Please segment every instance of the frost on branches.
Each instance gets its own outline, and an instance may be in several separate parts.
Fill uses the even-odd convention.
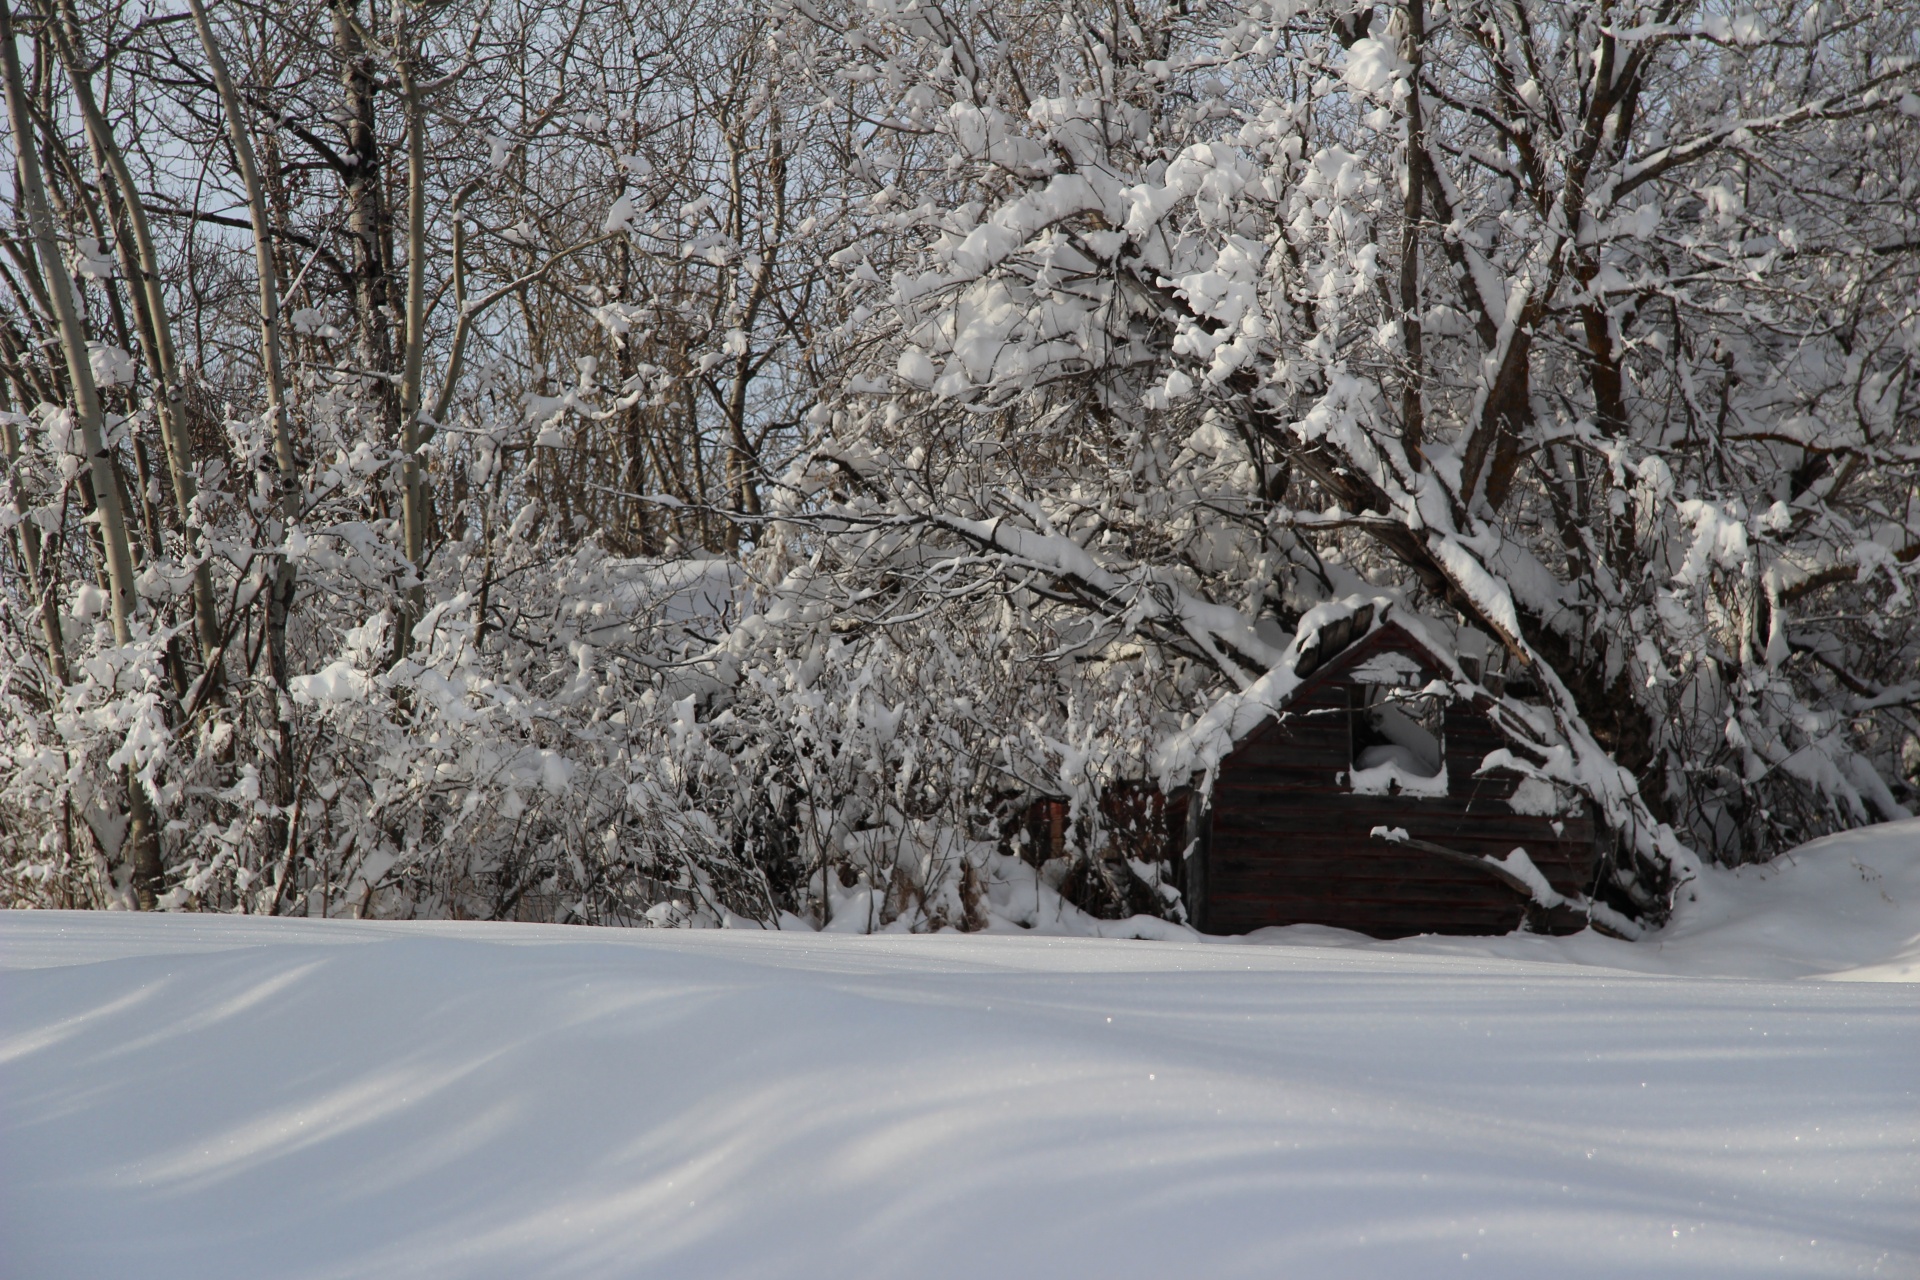
[[[811,496],[853,523],[892,529],[943,592],[1011,590],[1083,621],[1092,657],[1122,666],[1130,647],[1204,679],[1154,681],[1169,722],[1271,665],[1273,639],[1313,604],[1367,583],[1462,620],[1508,648],[1575,749],[1569,773],[1621,836],[1611,888],[1643,914],[1695,858],[1753,859],[1824,829],[1904,814],[1889,782],[1912,769],[1917,650],[1911,589],[1920,542],[1914,373],[1920,161],[1912,17],[1823,5],[1741,9],[1522,4],[1342,8],[1260,3],[1145,20],[1090,6],[1065,15],[1009,5],[967,22],[924,5],[851,13],[819,69],[873,121],[875,251],[891,268],[855,377],[839,387],[804,472]]]
[[[1553,781],[1589,796],[1614,836],[1598,893],[1614,910],[1656,921],[1699,860],[1752,861],[1830,829],[1904,816],[1920,797],[1920,21],[1907,5],[1494,3],[1101,5],[887,1],[678,7],[583,0],[566,7],[464,5],[347,25],[329,50],[274,27],[313,84],[239,60],[250,39],[201,14],[194,76],[164,72],[153,32],[46,3],[28,12],[16,67],[14,244],[0,295],[6,491],[0,510],[0,896],[11,903],[855,929],[1023,926],[1164,933],[1183,918],[1174,866],[1116,815],[1116,793],[1209,784],[1208,769],[1155,770],[1167,744],[1282,665],[1301,619],[1328,600],[1381,595],[1477,652],[1490,648],[1566,744]],[[200,186],[132,149],[128,109],[247,200],[248,218],[198,208]],[[205,287],[202,257],[237,283]]]

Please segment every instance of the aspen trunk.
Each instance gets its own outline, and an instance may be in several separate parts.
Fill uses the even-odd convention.
[[[427,496],[417,453],[422,442],[420,417],[424,351],[425,155],[423,104],[411,63],[411,51],[403,51],[396,66],[406,113],[407,163],[407,263],[404,340],[400,403],[400,434],[404,552],[417,580],[408,589],[394,641],[395,659],[409,651],[412,627],[424,613],[425,591],[420,578],[425,549]]]
[[[236,92],[202,0],[188,2],[226,116],[229,135],[247,197],[256,264],[262,366],[275,451],[283,538],[300,515],[300,490],[297,460],[288,413],[277,269],[273,257],[266,195]],[[269,565],[270,585],[267,606],[267,649],[276,705],[278,752],[276,799],[281,815],[268,829],[283,841],[294,839],[293,810],[297,804],[290,676],[287,629],[297,585],[296,569],[286,557],[275,554]],[[288,867],[294,864],[289,850]]]
[[[241,105],[202,0],[189,0],[189,7],[220,98],[248,202],[256,265],[262,368],[275,453],[281,514],[289,529],[299,513],[298,469],[288,416],[277,273],[271,249],[271,230],[264,190],[241,111]],[[285,629],[296,584],[293,564],[276,555],[271,568],[272,585],[268,605],[268,648],[273,682],[284,692],[288,675]]]
[[[35,251],[57,325],[72,392],[72,411],[88,464],[96,506],[97,527],[106,563],[112,622],[118,645],[133,643],[132,622],[135,606],[134,570],[119,485],[107,443],[97,388],[94,382],[85,333],[70,281],[64,270],[34,142],[35,131],[21,75],[10,11],[0,4],[0,58],[18,166],[20,193]],[[132,865],[131,887],[142,910],[155,907],[163,873],[151,805],[140,782],[130,767],[126,777],[129,825],[123,846]]]
[[[204,560],[192,510],[197,484],[171,325],[144,203],[122,152],[97,103],[77,45],[79,29],[70,0],[63,0],[58,16],[49,15],[48,24],[82,112],[97,170],[117,187],[127,235],[114,237],[135,304],[136,327],[155,390],[154,407],[165,449],[178,519],[187,541],[188,555],[194,559],[193,596],[196,631],[207,681],[219,682],[219,631],[210,570]]]

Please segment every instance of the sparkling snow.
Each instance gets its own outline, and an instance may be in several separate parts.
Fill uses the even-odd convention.
[[[22,1277],[1065,1277],[1800,1276],[1920,1274],[1920,933],[1920,822],[1821,842],[1768,869],[1708,874],[1667,933],[1645,943],[1527,937],[1375,943],[1325,929],[1272,930],[1263,946],[1031,936],[843,936],[36,913],[0,913],[0,1273]]]

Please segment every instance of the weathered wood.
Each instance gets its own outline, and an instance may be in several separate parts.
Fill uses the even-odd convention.
[[[1226,901],[1237,904],[1274,903],[1340,907],[1390,908],[1395,912],[1423,911],[1434,906],[1461,907],[1504,911],[1511,907],[1524,909],[1528,901],[1488,876],[1471,881],[1444,884],[1421,880],[1385,880],[1369,882],[1272,882],[1246,887]]]
[[[1341,912],[1360,912],[1412,919],[1430,917],[1435,906],[1479,912],[1506,913],[1525,909],[1524,903],[1489,879],[1480,887],[1465,885],[1449,887],[1448,893],[1432,892],[1430,885],[1424,896],[1404,896],[1387,885],[1357,887],[1354,891],[1340,894],[1292,892],[1278,887],[1265,891],[1245,894],[1229,900],[1229,904],[1243,909],[1282,904]]]
[[[1400,654],[1413,660],[1420,684],[1457,679],[1392,620],[1352,639],[1324,631],[1318,665],[1276,716],[1249,731],[1220,765],[1189,885],[1204,888],[1203,901],[1190,903],[1203,928],[1234,933],[1273,924],[1322,923],[1382,936],[1509,931],[1527,917],[1531,894],[1513,873],[1480,861],[1522,848],[1556,892],[1572,898],[1589,887],[1598,855],[1595,824],[1587,810],[1552,816],[1516,813],[1507,805],[1526,776],[1513,768],[1479,772],[1488,754],[1504,749],[1533,764],[1544,758],[1536,744],[1511,736],[1493,716],[1496,705],[1483,690],[1460,684],[1440,719],[1440,748],[1450,787],[1444,796],[1354,794],[1347,783],[1354,749],[1353,709],[1367,703],[1351,672],[1380,654]],[[1370,836],[1375,827],[1403,829],[1412,844],[1389,844]],[[1553,927],[1579,927],[1556,918]]]
[[[1290,850],[1278,858],[1272,850],[1248,842],[1220,840],[1217,836],[1211,850],[1217,881],[1224,886],[1228,877],[1261,874],[1284,874],[1287,878],[1352,879],[1431,876],[1445,880],[1454,877],[1447,860],[1416,849],[1395,846],[1396,856],[1378,856],[1362,851],[1338,851],[1325,847]],[[1569,859],[1546,857],[1534,863],[1550,881],[1577,874],[1578,864]],[[1497,855],[1486,852],[1488,845],[1478,851],[1468,848],[1459,851],[1472,857],[1491,856],[1504,857],[1510,850],[1504,849]]]
[[[1318,904],[1270,904],[1260,904],[1250,909],[1223,909],[1211,927],[1217,932],[1238,933],[1276,925],[1315,924],[1348,929],[1377,937],[1390,938],[1424,934],[1480,935],[1511,932],[1523,922],[1526,913],[1516,906],[1480,911],[1452,908],[1443,911],[1428,910],[1410,914],[1354,907],[1344,909]]]
[[[1521,815],[1489,815],[1433,808],[1412,809],[1413,801],[1397,806],[1389,797],[1367,804],[1345,804],[1343,796],[1306,796],[1289,806],[1283,798],[1264,793],[1255,799],[1215,791],[1216,832],[1244,832],[1271,841],[1291,838],[1340,837],[1356,845],[1365,845],[1373,826],[1405,827],[1412,836],[1452,843],[1441,836],[1486,843],[1557,846],[1580,842],[1582,829],[1591,830],[1591,823],[1562,820],[1559,832],[1547,820]]]

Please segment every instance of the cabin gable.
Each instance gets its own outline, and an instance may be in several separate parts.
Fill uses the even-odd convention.
[[[1195,814],[1196,849],[1189,861],[1189,912],[1209,932],[1237,933],[1271,925],[1318,922],[1385,937],[1421,933],[1505,933],[1520,925],[1528,905],[1491,873],[1372,836],[1376,828],[1393,829],[1467,855],[1501,858],[1522,847],[1557,891],[1571,897],[1588,888],[1597,855],[1594,825],[1586,805],[1515,769],[1482,769],[1489,754],[1505,748],[1518,760],[1539,759],[1537,751],[1500,727],[1492,698],[1406,630],[1387,620],[1328,654],[1313,654],[1312,671],[1274,713],[1241,739],[1219,764],[1207,810]]]

